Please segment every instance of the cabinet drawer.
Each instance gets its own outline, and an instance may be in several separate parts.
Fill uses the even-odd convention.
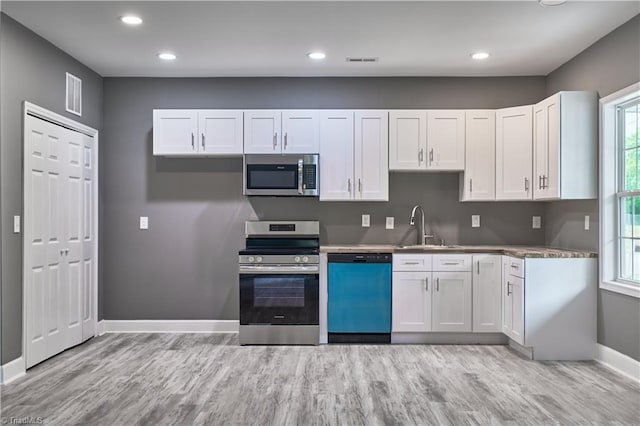
[[[471,271],[472,267],[472,256],[468,254],[444,254],[442,255],[433,255],[433,262],[432,260],[433,271],[453,271],[460,272]]]
[[[432,267],[432,255],[418,254],[398,254],[400,255],[393,254],[393,271],[431,271]]]
[[[516,277],[524,278],[524,259],[517,258],[511,257],[507,257],[506,260],[507,265],[506,266],[506,270],[509,274]]]

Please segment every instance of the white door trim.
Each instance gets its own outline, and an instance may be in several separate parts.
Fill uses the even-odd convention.
[[[92,207],[92,220],[95,225],[92,230],[93,236],[95,243],[93,257],[95,260],[95,268],[93,268],[93,305],[94,313],[93,336],[97,336],[98,298],[98,272],[99,266],[98,251],[99,243],[98,239],[99,231],[98,216],[99,160],[99,132],[95,129],[78,122],[29,102],[25,101],[23,104],[23,157],[26,158],[26,127],[27,116],[33,116],[63,127],[85,134],[93,138],[95,156],[93,164],[94,165],[93,188],[94,197]],[[24,279],[27,275],[25,269],[26,249],[27,245],[23,243],[23,254],[22,267],[23,271],[22,292],[23,297],[22,308],[22,355],[20,359],[24,368],[26,357],[26,348],[27,334],[26,325],[27,321],[26,296],[26,287],[24,284]],[[24,194],[27,169],[23,166],[23,174],[22,178],[23,196],[23,207],[22,218],[27,208]],[[27,225],[23,223],[22,235],[24,236],[24,226]]]

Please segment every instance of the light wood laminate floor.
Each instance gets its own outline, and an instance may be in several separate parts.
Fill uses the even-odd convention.
[[[240,347],[234,334],[109,334],[91,340],[29,370],[26,377],[1,388],[2,417],[43,417],[46,424],[131,425],[135,424],[292,425],[332,424],[356,425],[399,424],[534,424],[640,424],[640,385],[593,362],[535,362],[524,359],[504,346],[336,345],[313,347],[292,347],[278,346]]]

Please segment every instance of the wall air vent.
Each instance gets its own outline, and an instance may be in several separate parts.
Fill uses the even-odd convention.
[[[379,58],[375,57],[347,57],[346,60],[347,62],[356,63],[374,63],[379,61]]]
[[[77,77],[69,73],[66,73],[66,111],[81,116],[82,114],[82,81]]]

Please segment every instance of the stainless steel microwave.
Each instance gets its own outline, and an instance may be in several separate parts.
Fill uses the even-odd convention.
[[[319,179],[318,172],[319,154],[288,154],[284,155],[264,154],[249,154],[244,156],[244,194],[254,196],[319,196]]]

